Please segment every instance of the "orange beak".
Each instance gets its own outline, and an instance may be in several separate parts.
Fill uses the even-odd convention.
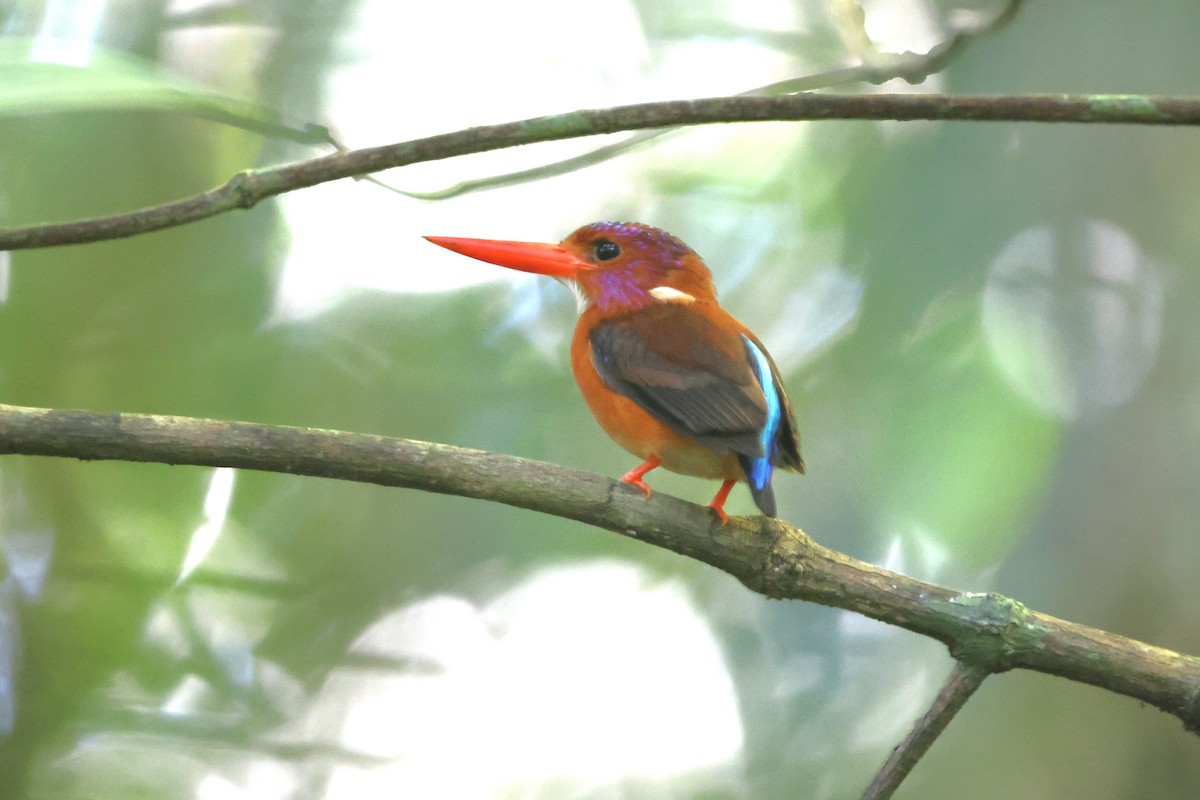
[[[574,278],[580,270],[588,269],[589,265],[569,252],[559,244],[549,244],[496,240],[448,237],[425,236],[428,241],[450,250],[482,261],[517,270],[566,278]]]

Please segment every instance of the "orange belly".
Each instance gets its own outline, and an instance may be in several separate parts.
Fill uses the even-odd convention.
[[[576,329],[571,349],[571,358],[574,375],[587,404],[602,429],[624,449],[643,460],[655,454],[661,459],[661,466],[673,472],[698,477],[725,480],[730,479],[744,481],[745,476],[733,452],[718,453],[673,430],[626,397],[610,389],[597,372],[592,362],[587,330],[591,327],[580,324]]]

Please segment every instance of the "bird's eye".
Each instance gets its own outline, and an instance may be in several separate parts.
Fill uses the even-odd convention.
[[[593,252],[597,260],[602,261],[610,260],[620,255],[621,250],[619,245],[607,239],[600,239],[593,245]]]

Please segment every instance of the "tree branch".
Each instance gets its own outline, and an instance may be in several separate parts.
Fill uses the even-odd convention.
[[[634,488],[597,475],[547,463],[445,445],[353,433],[180,417],[29,408],[0,405],[0,453],[231,467],[332,478],[478,498],[560,516],[629,536],[698,560],[733,575],[750,588],[770,597],[806,600],[858,613],[942,641],[957,660],[988,673],[1021,668],[1057,675],[1139,699],[1178,717],[1192,732],[1200,732],[1200,659],[1030,610],[1017,601],[995,594],[967,593],[893,573],[823,547],[787,522],[766,518],[734,518],[722,526],[706,509],[657,492],[649,502]]]
[[[1012,21],[1024,0],[1010,0],[991,18],[951,24],[950,35],[926,53],[895,53],[881,52],[873,46],[867,33],[865,15],[858,1],[834,3],[841,19],[838,25],[844,40],[853,39],[867,46],[854,48],[862,63],[789,78],[742,92],[737,96],[779,96],[826,89],[833,86],[854,83],[881,84],[898,78],[915,86],[947,66],[951,60],[975,40],[994,32]],[[426,191],[405,190],[371,179],[385,188],[411,198],[425,200],[445,200],[472,192],[503,187],[547,178],[604,162],[670,132],[666,130],[651,130],[633,134],[622,141],[604,145],[582,154],[526,169],[466,180],[440,190]],[[851,13],[844,13],[850,4],[855,8]]]
[[[736,96],[639,104],[596,110],[586,110],[475,128],[392,145],[342,152],[291,164],[241,172],[221,186],[192,197],[122,214],[65,222],[0,229],[0,250],[30,249],[111,240],[183,225],[239,208],[249,208],[270,197],[317,184],[423,162],[541,142],[636,130],[718,123],[817,120],[953,120],[1161,125],[1200,125],[1200,99],[1138,95],[1059,95],[995,96],[798,94],[781,97]]]
[[[894,749],[862,796],[862,800],[889,800],[903,781],[977,689],[989,673],[985,668],[959,661],[955,666],[947,681],[927,711],[916,723],[906,738]]]

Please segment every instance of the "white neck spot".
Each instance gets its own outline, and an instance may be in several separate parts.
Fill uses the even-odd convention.
[[[649,294],[656,299],[662,302],[686,304],[694,302],[696,298],[690,294],[668,286],[659,286],[650,289]]]

